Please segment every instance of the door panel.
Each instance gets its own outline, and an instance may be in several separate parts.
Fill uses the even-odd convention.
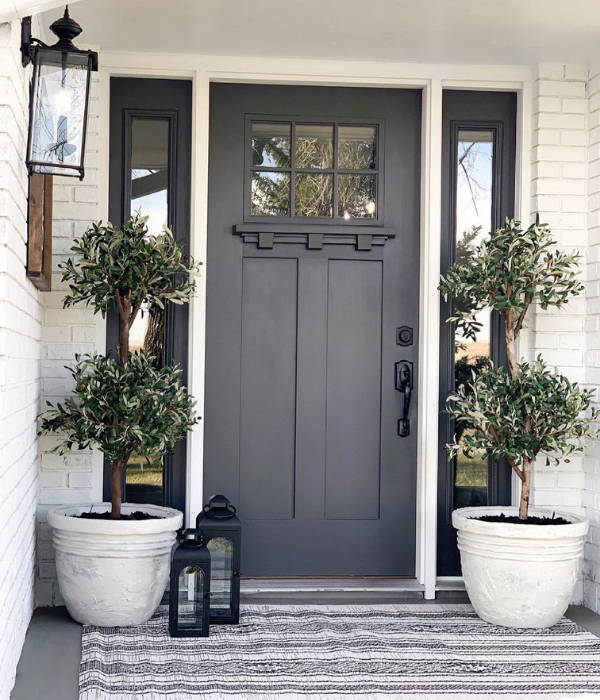
[[[290,519],[294,517],[294,481],[297,283],[297,261],[292,259],[245,258],[243,262],[241,375],[240,479],[240,508],[246,518]],[[268,386],[277,386],[277,391],[264,391]]]
[[[375,519],[379,517],[379,500],[381,376],[381,315],[374,311],[381,308],[382,292],[382,265],[380,261],[330,260],[329,264],[327,362],[326,518],[331,519]]]
[[[418,346],[420,91],[213,84],[211,91],[209,222],[207,278],[207,329],[204,493],[223,492],[239,506],[244,528],[243,575],[414,575],[415,533],[416,416],[418,397],[412,399],[412,434],[402,439],[397,432],[401,396],[394,386],[394,363],[402,359],[414,363],[416,380]],[[403,324],[415,329],[412,347],[396,345],[396,328]]]

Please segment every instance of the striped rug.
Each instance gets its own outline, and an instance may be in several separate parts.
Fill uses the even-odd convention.
[[[469,605],[413,604],[409,605],[333,606],[244,605],[239,626],[212,626],[209,639],[171,639],[167,632],[167,608],[161,607],[151,621],[137,628],[106,628],[84,627],[80,673],[80,700],[181,700],[226,698],[232,700],[380,698],[489,698],[600,698],[600,639],[565,619],[549,630],[511,630],[482,623]]]

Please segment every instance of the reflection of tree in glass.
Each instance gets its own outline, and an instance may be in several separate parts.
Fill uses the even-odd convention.
[[[345,169],[375,169],[375,152],[373,138],[364,140],[356,139],[344,139],[340,146],[338,159],[340,168]]]
[[[476,141],[459,143],[458,166],[459,181],[461,178],[466,184],[468,188],[473,206],[476,215],[479,216],[479,211],[477,203],[480,199],[486,201],[489,194],[489,184],[481,183],[476,172],[481,172],[481,163],[477,161],[482,158],[491,159],[490,144],[489,142],[480,143]]]
[[[333,164],[333,144],[331,138],[314,136],[298,136],[296,143],[296,160],[295,164],[296,168],[313,168],[322,169],[331,168]]]
[[[467,345],[457,340],[455,344],[455,352],[457,356],[455,360],[455,388],[457,392],[462,385],[469,387],[473,374],[477,375],[481,372],[490,368],[491,364],[489,357],[482,355],[469,355]],[[477,241],[481,233],[482,226],[472,226],[465,230],[457,241],[455,252],[455,262],[464,262],[473,257]],[[455,430],[458,442],[466,430],[472,427],[469,423],[457,422]],[[452,307],[456,309],[460,306],[470,307],[467,300],[455,299]]]
[[[458,391],[463,385],[470,390],[473,375],[477,375],[491,367],[491,362],[489,358],[481,355],[471,357],[464,355],[455,361],[455,391]],[[473,426],[469,423],[465,422],[457,422],[455,428],[456,440],[459,441],[464,431]]]
[[[340,175],[338,179],[339,199],[339,214],[345,218],[370,218],[374,217],[376,209],[375,201],[374,180],[374,176],[368,175]]]
[[[332,175],[328,174],[311,174],[297,173],[296,178],[295,203],[295,212],[297,216],[314,217],[332,217]]]
[[[455,262],[463,262],[472,257],[475,251],[475,244],[481,232],[482,226],[471,226],[462,233],[461,237],[457,240],[455,252]]]
[[[164,349],[164,310],[156,305],[151,305],[148,310],[148,317],[146,330],[144,340],[144,348],[155,358],[158,366],[162,366],[164,359],[163,351]]]
[[[289,138],[274,135],[272,136],[254,136],[252,140],[252,160],[254,166],[288,167],[290,158],[290,143]]]
[[[290,200],[289,175],[286,173],[278,173],[254,172],[252,182],[252,207],[251,214],[261,216],[289,216],[289,198]]]
[[[289,177],[287,172],[253,172],[252,185],[252,215],[287,216],[290,212],[290,196]],[[295,215],[302,217],[332,217],[333,177],[325,174],[297,172],[295,182]],[[339,207],[338,215],[347,218],[371,218],[375,216],[375,187],[374,176],[362,175],[340,175],[338,179]],[[319,134],[314,136],[298,134],[295,146],[295,168],[320,170],[333,168],[333,139]],[[262,135],[254,134],[252,141],[253,166],[257,166],[289,169],[290,164],[289,138],[271,134]],[[372,169],[375,164],[374,144],[372,139],[344,139],[340,147],[339,168],[357,170]]]

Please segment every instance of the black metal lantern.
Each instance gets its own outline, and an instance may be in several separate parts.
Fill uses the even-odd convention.
[[[211,564],[210,622],[214,624],[237,624],[239,620],[241,532],[241,523],[236,514],[236,509],[224,495],[216,495],[211,497],[208,503],[197,517],[196,526],[210,552]]]
[[[83,31],[78,23],[70,18],[67,6],[63,16],[49,27],[58,38],[57,42],[50,46],[31,36],[31,17],[23,18],[21,46],[23,65],[33,62],[33,72],[30,97],[29,127],[26,163],[30,173],[56,174],[84,178],[84,157],[91,72],[98,70],[98,54],[93,51],[77,49],[72,40]]]
[[[209,636],[211,556],[195,529],[185,529],[180,542],[174,550],[171,563],[169,602],[169,632],[172,637],[205,637]]]

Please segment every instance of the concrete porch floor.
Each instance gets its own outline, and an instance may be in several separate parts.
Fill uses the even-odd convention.
[[[17,671],[16,682],[10,700],[31,700],[42,697],[46,700],[78,700],[78,672],[81,650],[81,626],[71,620],[64,607],[52,608],[43,608],[36,610],[30,625]],[[439,591],[436,601],[424,601],[420,594],[406,595],[359,594],[355,592],[345,595],[337,593],[329,595],[321,592],[316,600],[314,594],[249,594],[244,596],[245,602],[283,604],[340,604],[361,603],[366,605],[380,603],[421,603],[425,605],[438,602],[451,603],[465,603],[469,600],[463,591]],[[581,606],[571,606],[565,616],[600,638],[600,616]]]

